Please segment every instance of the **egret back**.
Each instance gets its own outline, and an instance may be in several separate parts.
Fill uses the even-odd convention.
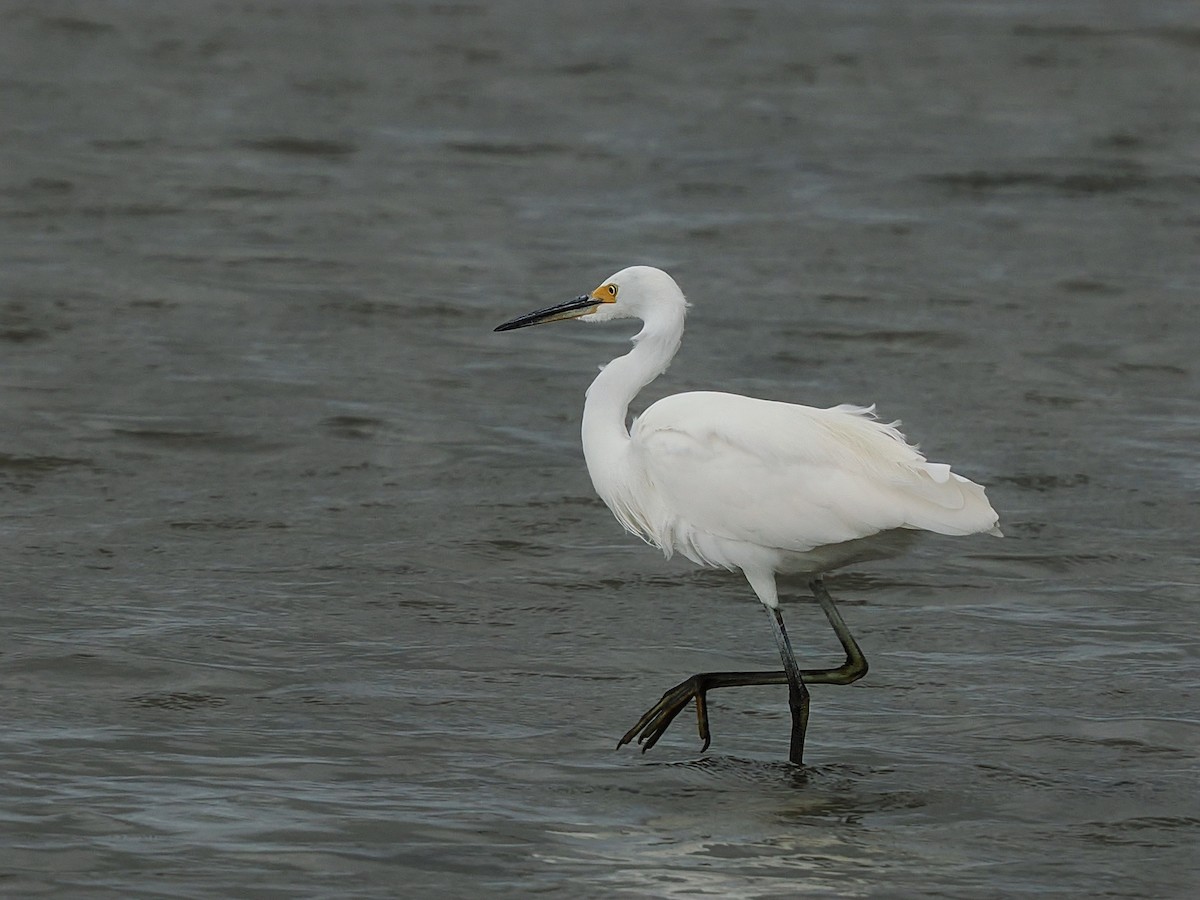
[[[997,516],[987,500],[983,488],[952,472],[947,465],[928,462],[894,426],[876,421],[870,408],[848,406],[820,409],[717,392],[695,392],[669,396],[652,405],[633,425],[621,475],[622,484],[601,494],[625,527],[670,553],[678,551],[700,563],[739,566],[735,545],[799,555],[826,545],[859,540],[895,528],[919,529],[953,535],[996,531]]]

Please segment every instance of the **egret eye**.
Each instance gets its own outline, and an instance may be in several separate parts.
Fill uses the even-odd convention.
[[[608,284],[607,287],[607,292],[611,297],[615,298],[617,294],[617,286],[614,284]]]

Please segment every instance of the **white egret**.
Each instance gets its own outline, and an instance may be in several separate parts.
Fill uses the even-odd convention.
[[[674,280],[660,269],[637,265],[619,271],[589,294],[509,320],[494,330],[505,331],[568,318],[595,323],[630,317],[643,321],[631,351],[605,365],[587,391],[582,420],[582,441],[587,467],[596,491],[624,527],[670,556],[677,552],[699,565],[741,571],[768,612],[784,668],[782,672],[724,672],[696,674],[665,693],[619,741],[618,747],[636,738],[648,750],[693,698],[704,750],[711,743],[705,693],[717,687],[787,683],[792,717],[790,761],[801,765],[810,702],[806,683],[848,684],[867,674],[867,662],[821,581],[821,574],[851,562],[894,555],[904,549],[918,530],[956,536],[988,531],[999,536],[998,518],[980,486],[951,471],[948,465],[928,462],[893,425],[874,420],[873,409],[846,405],[822,409],[719,392],[687,392],[659,399],[627,428],[628,406],[640,390],[665,371],[680,346],[688,303]],[[804,574],[846,653],[846,663],[833,669],[800,670],[778,609],[777,574]]]

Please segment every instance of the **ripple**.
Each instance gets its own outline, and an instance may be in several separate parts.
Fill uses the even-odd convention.
[[[1090,483],[1090,478],[1086,474],[1080,473],[1069,474],[1047,473],[1028,473],[1009,476],[999,476],[994,478],[993,482],[999,484],[1010,484],[1023,489],[1030,490],[1040,493],[1066,488],[1080,487]]]
[[[141,707],[174,710],[188,710],[204,708],[217,708],[225,706],[228,702],[227,698],[202,693],[190,692],[170,692],[140,695],[130,698],[129,702]]]
[[[374,437],[377,430],[385,426],[384,420],[372,417],[345,415],[340,415],[323,419],[319,426],[332,435],[343,438],[362,439],[368,439]]]
[[[922,179],[926,182],[965,192],[994,192],[1008,189],[1041,188],[1065,196],[1112,195],[1147,188],[1156,188],[1176,191],[1200,189],[1200,177],[1188,175],[1148,175],[1138,167],[1124,166],[1107,171],[1099,170],[1059,173],[1025,170],[973,171],[927,175]]]
[[[11,474],[23,475],[42,476],[63,470],[92,465],[92,460],[88,458],[63,457],[30,455],[23,456],[4,453],[0,453],[0,472]]]
[[[334,159],[348,156],[357,152],[357,146],[348,142],[325,139],[315,139],[292,136],[278,136],[264,139],[241,141],[239,145],[249,149],[276,154]]]

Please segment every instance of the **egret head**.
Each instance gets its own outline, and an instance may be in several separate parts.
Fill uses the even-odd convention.
[[[632,266],[618,272],[603,282],[591,292],[565,302],[520,316],[498,326],[494,331],[503,331],[576,317],[586,322],[601,322],[624,318],[638,318],[644,321],[656,312],[665,311],[681,314],[687,305],[684,296],[671,276],[659,269],[648,266]]]

